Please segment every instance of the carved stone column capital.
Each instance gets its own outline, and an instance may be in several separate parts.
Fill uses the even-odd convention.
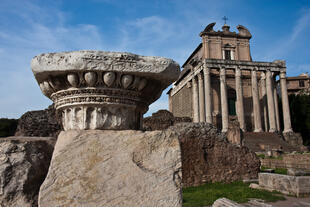
[[[279,76],[281,80],[282,79],[286,79],[286,72],[285,71],[281,71]]]
[[[179,65],[172,60],[158,57],[151,57],[141,56],[129,53],[106,52],[100,51],[75,51],[71,52],[42,54],[33,58],[31,64],[32,70],[43,94],[54,101],[57,113],[62,113],[63,126],[65,130],[74,129],[139,129],[141,124],[142,115],[148,110],[148,106],[159,98],[163,90],[179,76]]]
[[[203,69],[203,73],[207,75],[211,74],[210,73],[210,68],[205,65],[205,67]]]
[[[226,76],[226,71],[225,67],[221,67],[220,70],[220,76]]]
[[[235,70],[235,76],[237,77],[241,77],[242,75],[240,67],[236,67]]]

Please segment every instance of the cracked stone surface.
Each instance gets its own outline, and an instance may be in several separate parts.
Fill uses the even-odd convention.
[[[54,146],[56,139],[49,137],[10,137],[0,139],[0,207],[6,207],[10,206],[19,207],[36,207],[38,202],[38,194],[40,186],[44,180],[47,173]]]
[[[91,207],[95,206],[106,207],[138,206],[157,207],[165,206],[173,207],[182,206],[181,185],[181,155],[180,146],[176,132],[169,130],[146,132],[130,130],[119,131],[109,130],[71,130],[60,133],[55,148],[49,171],[46,179],[40,188],[39,199],[39,207],[52,206],[86,206]]]

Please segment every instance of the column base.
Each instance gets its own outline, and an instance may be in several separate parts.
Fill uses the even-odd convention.
[[[271,133],[274,133],[278,131],[275,129],[269,129],[270,134]]]
[[[206,119],[206,123],[212,124],[212,116],[210,117],[207,116]]]
[[[284,129],[283,133],[289,133],[294,131],[291,129]]]
[[[261,129],[255,129],[254,132],[263,132],[263,130]]]

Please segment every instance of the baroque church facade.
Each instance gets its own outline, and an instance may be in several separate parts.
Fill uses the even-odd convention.
[[[169,98],[169,110],[177,117],[191,117],[194,122],[205,122],[214,124],[224,132],[228,130],[229,121],[235,119],[239,120],[240,128],[244,131],[265,132],[292,132],[290,117],[286,80],[286,65],[285,61],[278,60],[271,62],[261,62],[252,60],[250,50],[250,40],[252,36],[248,29],[241,25],[237,26],[238,33],[230,31],[230,27],[226,24],[222,27],[222,31],[214,31],[213,27],[216,23],[210,23],[200,34],[202,41],[189,57],[183,65],[183,69],[178,79],[168,92]],[[280,90],[282,99],[282,109],[278,108],[278,100],[276,81],[276,76],[279,76],[280,82]],[[283,110],[283,116],[284,130],[280,126],[280,119],[279,110]]]

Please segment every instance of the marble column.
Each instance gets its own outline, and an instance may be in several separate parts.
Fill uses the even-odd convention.
[[[222,124],[222,132],[227,132],[228,128],[228,123],[229,119],[228,114],[228,102],[227,97],[226,80],[226,72],[225,68],[221,68],[220,71],[220,83],[221,101],[221,106]]]
[[[272,84],[272,75],[270,70],[268,70],[266,74],[266,83],[267,99],[268,107],[269,125],[269,132],[275,132],[276,130],[276,121],[274,105],[273,91]]]
[[[262,131],[261,120],[260,105],[258,89],[257,76],[257,70],[256,68],[251,71],[251,75],[252,91],[253,106],[254,120],[254,132],[260,132]]]
[[[204,80],[205,98],[205,109],[206,115],[205,113],[206,118],[206,122],[212,124],[212,94],[211,83],[210,72],[210,68],[206,67],[206,65],[205,65],[203,70],[204,74]]]
[[[241,130],[244,131],[246,131],[245,123],[244,112],[243,96],[242,79],[241,75],[242,76],[241,72],[240,67],[237,67],[235,71],[235,81],[237,104],[237,115]]]
[[[265,72],[261,72],[261,89],[262,103],[263,107],[264,123],[264,128],[267,133],[268,131],[268,116],[267,103],[266,86],[266,76]]]
[[[198,84],[199,88],[198,86],[199,96],[199,121],[201,122],[205,122],[205,107],[204,90],[204,84],[203,77],[201,73],[199,73],[198,76]]]
[[[193,122],[199,122],[199,102],[198,87],[197,80],[195,76],[193,76],[192,81],[192,93],[193,95],[192,99],[193,115]]]
[[[280,122],[279,113],[278,98],[276,83],[275,75],[273,75],[273,94],[275,107],[276,123],[276,127],[277,131],[280,131]]]
[[[284,128],[283,133],[292,132],[291,123],[290,115],[290,111],[288,97],[287,91],[286,78],[286,72],[282,71],[281,73],[280,71],[280,81],[281,87],[282,105],[283,114],[284,124]]]

